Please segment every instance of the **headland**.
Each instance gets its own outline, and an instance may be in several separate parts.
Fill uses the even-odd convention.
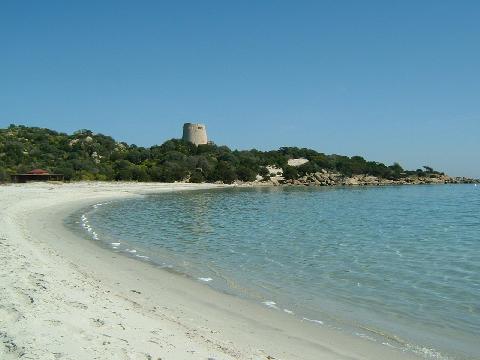
[[[397,161],[390,165],[356,156],[326,154],[312,149],[293,147],[282,147],[276,150],[262,151],[254,149],[248,150],[236,150],[213,143],[207,138],[205,124],[185,124],[182,139],[170,139],[159,145],[143,147],[118,141],[109,136],[83,129],[70,134],[61,133],[48,129],[12,125],[5,129],[0,129],[0,182],[18,182],[34,180],[59,179],[69,181],[96,180],[105,181],[117,181],[211,183],[273,185],[285,184],[290,185],[346,186],[369,185],[471,183],[479,180],[450,176],[427,165],[414,170],[405,169]]]

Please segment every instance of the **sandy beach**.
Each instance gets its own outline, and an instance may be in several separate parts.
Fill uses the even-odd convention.
[[[77,209],[100,201],[138,196],[169,191],[183,191],[213,188],[217,185],[196,184],[113,183],[80,182],[67,184],[33,183],[0,186],[0,313],[0,359],[152,359],[156,360],[213,359],[351,359],[412,359],[416,357],[374,342],[351,336],[311,323],[301,321],[279,311],[213,290],[208,286],[181,275],[165,271],[147,262],[136,260],[101,247],[70,232],[63,224],[63,219]]]

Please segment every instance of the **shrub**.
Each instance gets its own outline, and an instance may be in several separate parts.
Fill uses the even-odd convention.
[[[203,183],[205,180],[205,178],[202,172],[197,170],[190,175],[190,180],[188,180],[192,183]]]
[[[298,171],[295,167],[287,165],[283,169],[283,175],[286,180],[294,180],[298,178]]]

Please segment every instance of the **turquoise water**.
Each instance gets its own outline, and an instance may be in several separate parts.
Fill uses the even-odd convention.
[[[234,189],[173,193],[96,205],[71,218],[72,226],[85,229],[88,235],[117,251],[184,273],[219,290],[247,298],[306,321],[348,332],[366,339],[417,353],[428,359],[480,359],[478,339],[480,332],[480,188],[472,185],[438,185],[430,186],[368,187],[362,188],[278,188]]]

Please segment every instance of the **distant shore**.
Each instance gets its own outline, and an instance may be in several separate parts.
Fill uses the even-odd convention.
[[[415,359],[416,357],[363,339],[352,337],[312,324],[300,321],[289,316],[247,301],[212,290],[207,286],[180,275],[167,272],[147,262],[132,259],[103,248],[72,233],[63,224],[63,219],[78,208],[111,199],[120,199],[170,191],[197,190],[219,188],[223,185],[201,184],[184,184],[80,182],[67,184],[35,183],[0,186],[0,255],[3,264],[0,270],[3,290],[0,294],[0,358],[5,359],[27,358],[44,359],[58,358],[75,359],[218,359]]]

